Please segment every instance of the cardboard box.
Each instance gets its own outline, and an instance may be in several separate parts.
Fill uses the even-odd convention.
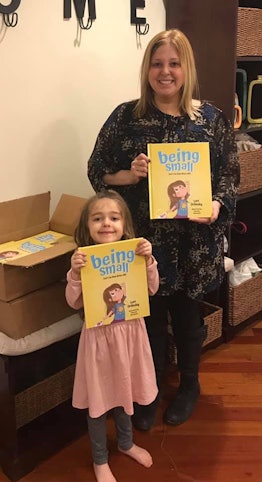
[[[79,219],[81,211],[86,201],[84,198],[63,194],[50,220],[49,218],[50,200],[50,192],[45,193],[0,203],[0,244],[33,236],[48,230],[55,231],[70,236],[70,240],[62,241],[47,249],[20,258],[8,260],[5,264],[0,264],[0,301],[11,301],[33,291],[37,290],[64,278],[70,266],[70,259],[75,246],[73,239],[74,231]]]
[[[8,302],[0,301],[0,331],[14,339],[20,339],[34,332],[50,325],[58,321],[75,313],[73,309],[68,306],[65,297],[65,290],[66,282],[61,281],[35,291],[24,296]]]

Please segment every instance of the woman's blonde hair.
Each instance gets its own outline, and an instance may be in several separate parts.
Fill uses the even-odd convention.
[[[177,29],[164,31],[159,33],[151,39],[145,51],[141,67],[141,95],[135,107],[135,114],[139,117],[143,116],[154,104],[154,93],[149,83],[148,78],[149,71],[151,64],[151,60],[153,55],[158,48],[163,45],[172,45],[176,50],[178,54],[185,79],[183,88],[181,90],[181,97],[179,107],[180,113],[188,114],[190,118],[195,119],[199,114],[199,108],[200,104],[199,99],[199,90],[194,55],[191,45],[185,34]]]
[[[126,203],[122,197],[116,191],[112,190],[105,190],[97,193],[88,199],[81,213],[79,222],[77,227],[75,231],[75,241],[78,247],[83,246],[93,245],[95,243],[91,237],[88,226],[88,221],[90,214],[91,209],[96,202],[101,199],[109,199],[114,200],[117,204],[119,208],[124,221],[124,226],[123,235],[122,239],[129,239],[134,238],[134,231],[131,213]]]

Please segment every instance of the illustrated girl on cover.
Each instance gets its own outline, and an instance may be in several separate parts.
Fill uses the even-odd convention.
[[[188,202],[187,200],[190,194],[189,191],[189,182],[185,183],[185,182],[181,180],[177,180],[169,185],[167,191],[170,201],[170,205],[169,210],[159,216],[161,218],[188,218]]]
[[[90,438],[94,470],[97,482],[117,482],[108,464],[107,432],[106,425],[107,413],[112,410],[116,428],[118,447],[120,452],[133,458],[143,466],[149,468],[152,464],[151,455],[144,449],[134,444],[131,417],[134,413],[133,402],[146,406],[154,401],[158,393],[153,360],[144,319],[139,318],[131,320],[88,328],[84,322],[79,342],[72,400],[74,408],[87,409],[88,432]],[[110,190],[98,193],[90,198],[83,209],[75,235],[76,244],[80,247],[135,238],[130,211],[125,202],[119,194]],[[82,288],[80,271],[86,264],[86,255],[77,249],[71,259],[71,268],[67,275],[66,299],[69,305],[77,310],[83,308]],[[159,277],[156,260],[152,255],[152,244],[144,238],[138,242],[135,254],[145,257],[149,295],[154,295],[159,288]],[[111,288],[111,297],[118,290],[123,288]],[[90,303],[100,303],[95,299],[90,299]]]
[[[125,288],[124,284],[121,285],[117,283],[114,283],[104,290],[103,297],[107,307],[107,318],[114,315],[114,319],[112,323],[126,320],[125,319],[125,307],[124,303],[126,296]]]
[[[0,252],[0,260],[3,260],[13,258],[20,253],[17,251],[13,251],[9,250],[11,251],[6,251]]]

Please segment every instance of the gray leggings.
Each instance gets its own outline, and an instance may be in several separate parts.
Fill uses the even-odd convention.
[[[107,413],[104,414],[97,418],[90,417],[87,413],[88,429],[91,445],[92,457],[95,464],[100,465],[104,464],[108,462],[107,436],[106,423]],[[118,447],[123,450],[129,450],[133,445],[133,435],[131,417],[125,413],[123,407],[117,407],[112,410],[116,428],[118,444]]]

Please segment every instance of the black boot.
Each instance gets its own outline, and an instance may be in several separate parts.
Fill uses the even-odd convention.
[[[200,386],[197,378],[194,378],[186,380],[182,378],[176,395],[174,399],[170,403],[165,411],[164,415],[164,419],[165,423],[176,426],[181,424],[185,422],[192,414],[199,397],[200,393]]]
[[[200,387],[198,379],[198,374],[199,362],[201,354],[202,344],[206,336],[206,328],[203,324],[199,329],[193,332],[184,333],[180,338],[179,335],[176,339],[178,366],[180,373],[180,384],[176,396],[170,403],[164,413],[164,420],[167,424],[174,425],[179,425],[185,422],[192,414],[200,394]]]
[[[154,424],[156,415],[156,413],[159,403],[159,395],[157,395],[156,399],[150,404],[145,406],[136,404],[135,402],[134,407],[134,414],[132,417],[132,422],[134,427],[138,430],[143,431],[147,431],[151,429]]]

